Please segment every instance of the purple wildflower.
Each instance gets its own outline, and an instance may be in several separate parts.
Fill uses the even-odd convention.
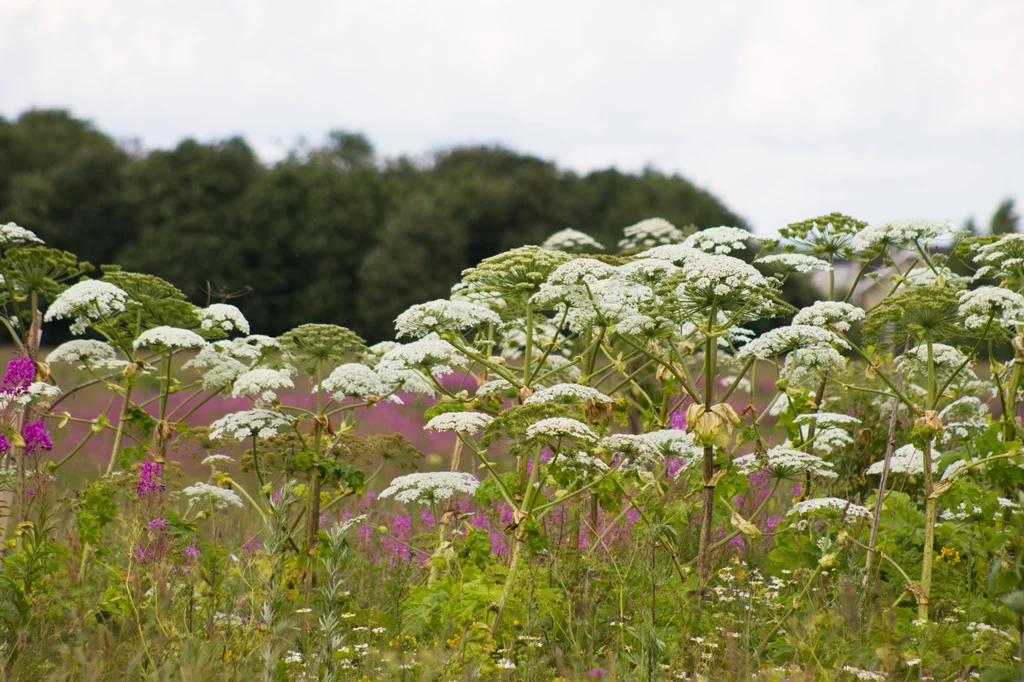
[[[28,487],[26,490],[26,494],[28,497],[32,497],[35,493],[35,491],[34,487]]]
[[[245,554],[253,554],[259,551],[261,545],[259,539],[255,538],[243,544],[243,550]]]
[[[185,556],[189,558],[198,559],[200,555],[200,551],[196,546],[190,545],[184,548],[183,552]]]
[[[169,523],[163,519],[157,518],[148,523],[148,532],[152,534],[165,529],[169,527]]]
[[[52,450],[53,444],[49,431],[45,428],[44,420],[40,419],[35,421],[27,423],[23,429],[23,435],[25,442],[24,456],[32,455],[38,448],[48,451]]]
[[[592,679],[603,679],[605,676],[605,671],[600,668],[593,668],[588,671],[588,677]]]
[[[35,379],[36,373],[36,369],[34,361],[30,357],[13,358],[8,364],[6,372],[3,379],[1,390],[5,393],[20,395],[27,393],[29,387]]]
[[[8,440],[4,435],[0,434],[0,450],[3,454],[7,454],[10,450],[11,446]]]
[[[150,493],[164,490],[164,486],[162,483],[162,464],[147,459],[142,465],[140,469],[140,477],[137,486],[137,494],[141,497],[148,495]]]

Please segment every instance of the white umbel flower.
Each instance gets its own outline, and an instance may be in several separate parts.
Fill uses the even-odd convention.
[[[816,424],[818,428],[829,428],[851,426],[860,424],[863,421],[858,418],[847,414],[829,412],[818,412],[814,413],[808,413],[799,415],[793,422],[797,424],[808,424],[812,423]]]
[[[930,246],[938,236],[948,233],[950,229],[949,222],[910,218],[893,220],[866,227],[855,235],[849,244],[855,253],[872,253],[889,245],[903,248],[913,248],[915,243],[919,244],[924,248]]]
[[[571,228],[565,228],[549,236],[542,244],[542,248],[553,250],[572,251],[589,248],[600,250],[604,250],[603,246],[593,238],[585,233]]]
[[[228,466],[233,464],[234,460],[230,457],[222,454],[211,454],[203,459],[201,463],[206,466],[210,466],[213,470],[223,470]]]
[[[548,442],[561,439],[571,440],[580,445],[587,445],[596,443],[598,439],[597,434],[585,424],[574,419],[561,417],[554,417],[541,420],[529,426],[526,431],[527,438],[531,440]]]
[[[593,388],[579,384],[561,383],[537,391],[523,402],[524,405],[551,403],[564,403],[568,404],[579,403],[610,403],[614,402],[612,398]]]
[[[932,354],[938,378],[944,382],[949,376],[963,365],[964,369],[960,371],[966,378],[975,376],[969,366],[965,364],[967,357],[956,348],[945,344],[932,343]],[[925,376],[928,370],[927,357],[927,344],[921,344],[900,355],[896,361],[897,367],[912,376]]]
[[[993,328],[1014,329],[1024,324],[1024,296],[1008,289],[989,286],[983,286],[971,291],[964,291],[959,294],[960,299],[959,314],[964,320],[964,326],[972,330],[982,330],[991,317]]]
[[[129,297],[127,293],[111,283],[98,280],[83,280],[73,285],[59,295],[50,305],[44,318],[46,322],[57,319],[73,319],[71,330],[74,335],[82,335],[90,322],[101,320],[125,311]]]
[[[476,397],[493,396],[501,397],[513,390],[512,384],[506,379],[499,378],[488,381],[482,384],[477,388]]]
[[[397,317],[395,323],[398,336],[420,338],[432,333],[460,332],[487,324],[501,325],[501,318],[493,310],[466,300],[455,300],[440,299],[414,305]]]
[[[695,434],[679,429],[664,429],[649,432],[641,435],[644,439],[658,450],[664,457],[673,456],[680,457],[688,460],[703,455],[703,448],[695,441]]]
[[[781,447],[773,447],[767,453],[767,465],[763,467],[754,454],[744,455],[735,459],[734,464],[744,472],[749,473],[763,468],[769,470],[776,478],[793,478],[805,473],[824,478],[834,479],[839,476],[834,470],[834,465],[815,455],[791,448]]]
[[[204,482],[199,482],[191,486],[185,488],[181,491],[189,499],[189,504],[204,503],[209,503],[217,509],[224,509],[230,505],[240,508],[244,506],[242,499],[238,494],[231,490],[211,485]]]
[[[432,418],[425,426],[426,430],[445,432],[454,432],[472,436],[492,422],[494,418],[486,413],[462,411],[443,413]]]
[[[385,352],[374,368],[389,390],[400,390],[412,393],[420,393],[433,396],[436,392],[424,372],[434,376],[453,374],[453,365],[463,367],[468,363],[468,359],[451,344],[434,336],[409,343],[395,345]]]
[[[861,519],[872,519],[872,513],[864,507],[840,498],[827,497],[825,498],[816,498],[796,503],[787,513],[787,516],[795,516],[841,520],[846,523],[852,523]]]
[[[828,262],[807,254],[784,253],[764,256],[756,259],[753,262],[779,272],[793,272],[805,274],[810,274],[820,272],[826,272],[832,269]]]
[[[381,379],[375,371],[366,366],[359,363],[346,363],[334,369],[330,375],[323,382],[323,389],[330,393],[337,399],[342,399],[346,397],[358,397],[381,396],[386,395],[388,391]]]
[[[254,437],[268,438],[277,434],[279,429],[291,426],[291,421],[280,413],[260,408],[248,410],[229,414],[215,421],[211,425],[210,440],[218,440],[227,433],[240,442]]]
[[[911,444],[907,444],[895,450],[890,459],[890,473],[902,473],[912,475],[922,474],[924,470],[924,453]],[[865,475],[880,475],[884,467],[884,458],[874,463],[865,471]],[[932,451],[932,471],[937,472],[937,460],[941,454],[936,451]]]
[[[699,258],[706,254],[702,251],[680,244],[664,244],[647,250],[635,256],[635,260],[661,260],[670,262],[679,267],[691,259]]]
[[[236,331],[246,335],[250,332],[250,325],[240,310],[234,305],[218,303],[196,311],[201,323],[201,328],[205,330],[218,329],[225,332],[231,332]]]
[[[654,462],[660,458],[660,451],[649,440],[642,435],[626,434],[613,434],[600,439],[599,446],[611,452],[621,453],[645,462]]]
[[[116,358],[118,352],[106,342],[82,339],[65,342],[50,352],[46,359],[49,364],[59,363],[76,364],[103,364]]]
[[[286,388],[294,388],[294,383],[287,372],[268,368],[257,368],[245,372],[234,381],[232,396],[236,398],[242,396],[258,397],[265,402],[271,402],[277,398],[276,390]]]
[[[202,337],[193,331],[164,325],[144,331],[133,343],[133,347],[137,349],[141,347],[172,349],[202,348],[208,344]]]
[[[740,259],[725,255],[704,254],[698,257],[686,260],[681,267],[684,283],[677,288],[677,295],[681,298],[699,305],[708,305],[713,301],[731,300],[735,301],[743,300],[745,305],[767,305],[769,301],[762,301],[763,292],[769,289],[769,284],[762,274],[753,267]]]
[[[687,237],[683,243],[686,246],[708,253],[722,255],[727,255],[735,250],[743,250],[746,246],[746,241],[755,238],[749,231],[734,227],[722,226],[701,230]]]
[[[616,267],[593,258],[575,258],[557,267],[548,278],[548,283],[555,285],[565,285],[590,284],[602,279],[613,277],[617,272]]]
[[[644,220],[623,229],[624,238],[617,243],[621,249],[627,250],[639,247],[651,247],[664,244],[672,244],[680,242],[684,239],[684,234],[663,218],[654,217]]]
[[[842,332],[848,332],[852,323],[865,319],[865,310],[848,303],[832,301],[819,301],[800,310],[793,318],[793,325],[807,325],[824,328],[829,328]]]
[[[203,390],[214,390],[226,387],[249,370],[249,367],[230,355],[228,350],[219,343],[205,345],[193,358],[182,365],[182,369],[197,369],[202,373]]]
[[[416,502],[435,502],[445,500],[458,493],[473,494],[479,485],[479,481],[471,474],[462,472],[433,472],[429,473],[412,473],[395,478],[387,488],[379,494],[379,498],[394,497],[397,501],[405,503]]]
[[[40,245],[44,243],[35,233],[12,222],[4,224],[0,224],[0,247],[6,248],[15,246]]]
[[[848,349],[848,344],[834,332],[820,327],[802,324],[795,324],[785,327],[777,328],[769,331],[744,346],[738,353],[738,357],[748,357],[752,355],[761,359],[765,359],[775,355],[800,349],[824,345],[837,346]]]

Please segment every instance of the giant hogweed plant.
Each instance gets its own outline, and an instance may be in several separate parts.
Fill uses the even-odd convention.
[[[455,435],[445,471],[418,471],[393,478],[378,498],[424,507],[433,526],[428,550],[397,543],[423,559],[424,580],[405,596],[406,613],[438,629],[454,618],[444,604],[470,604],[455,618],[465,637],[444,671],[460,673],[470,657],[481,674],[501,674],[516,664],[494,650],[508,629],[506,614],[532,599],[549,604],[553,615],[566,596],[528,567],[550,551],[551,518],[571,527],[567,561],[606,551],[617,527],[633,514],[648,531],[637,537],[653,563],[663,558],[694,603],[715,599],[713,562],[739,542],[750,549],[765,542],[766,516],[786,480],[800,487],[799,500],[774,527],[771,565],[806,573],[790,609],[774,614],[750,649],[760,658],[776,650],[781,630],[817,581],[837,565],[868,580],[882,572],[916,600],[920,622],[932,614],[937,532],[949,538],[972,514],[1019,510],[1013,496],[1021,481],[1018,413],[1024,357],[1024,303],[1019,236],[962,239],[942,223],[911,219],[870,226],[838,213],[780,229],[781,240],[758,240],[744,230],[722,226],[688,234],[657,218],[627,228],[615,256],[578,230],[562,230],[543,244],[497,254],[465,272],[449,298],[414,305],[396,319],[397,341],[368,346],[349,329],[308,323],[276,338],[252,334],[239,309],[224,302],[195,307],[174,286],[155,277],[77,263],[72,255],[48,249],[28,229],[3,225],[0,261],[4,281],[2,321],[19,351],[4,380],[4,519],[9,545],[0,578],[18,594],[9,643],[28,625],[41,577],[60,550],[52,537],[54,510],[72,510],[78,531],[75,581],[103,558],[103,530],[116,522],[137,542],[126,564],[107,568],[126,586],[150,580],[155,589],[152,606],[137,589],[108,604],[143,634],[141,609],[152,609],[165,636],[168,601],[179,600],[182,631],[194,632],[196,608],[202,608],[210,632],[233,556],[261,539],[273,560],[254,569],[272,588],[257,607],[275,638],[288,636],[280,616],[288,601],[321,610],[323,641],[315,647],[320,675],[335,676],[362,665],[345,642],[342,580],[353,558],[343,536],[366,518],[321,531],[323,521],[365,495],[388,465],[406,466],[420,455],[401,435],[359,436],[354,418],[358,411],[419,395],[437,400],[425,415],[424,429]],[[70,500],[58,494],[55,475],[99,434],[111,435],[103,474]],[[508,559],[481,573],[489,542],[467,528],[461,508],[468,500],[507,517]],[[231,451],[207,456],[210,477],[179,488],[164,478],[171,448]],[[807,286],[807,276],[827,276],[827,297],[799,311],[783,301],[787,286]],[[637,630],[650,676],[664,650],[652,591],[648,629]],[[75,416],[62,407],[67,397],[88,390],[106,390],[110,401],[97,417]],[[269,676],[313,663],[268,641],[259,655]],[[231,508],[250,507],[261,522],[229,548],[222,518]],[[217,397],[248,398],[253,406],[201,425],[189,421]],[[42,321],[69,321],[75,339],[40,357]],[[82,440],[53,455],[49,430],[75,422],[88,426]],[[78,366],[88,379],[62,392],[52,383],[50,366]],[[941,241],[978,269],[972,277],[953,271]],[[1008,575],[1006,540],[996,540],[994,577]],[[736,500],[756,488],[760,499],[745,519]],[[187,585],[170,597],[161,586],[170,572]],[[841,263],[855,264],[847,284],[835,274]],[[918,559],[898,548],[907,539],[921,547]],[[256,487],[229,472],[236,459]],[[297,388],[311,391],[311,401],[288,400]],[[759,336],[749,329],[768,320],[777,326]],[[5,647],[8,669],[19,653],[17,645]],[[127,497],[137,514],[118,519]],[[138,479],[123,493],[126,472]],[[159,654],[144,648],[150,666]],[[142,379],[157,390],[139,392]]]

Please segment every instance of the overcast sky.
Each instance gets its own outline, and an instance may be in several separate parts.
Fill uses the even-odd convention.
[[[276,158],[301,135],[316,141],[334,127],[365,132],[384,155],[421,154],[458,143],[501,143],[581,171],[613,165],[625,171],[649,165],[682,175],[715,193],[765,235],[788,222],[836,210],[870,221],[912,216],[961,221],[971,215],[986,219],[1001,199],[1024,194],[1024,0],[833,1],[669,2],[425,0],[402,2],[391,0],[0,0],[0,114],[11,117],[32,106],[67,107],[118,138],[140,138],[147,147],[166,147],[189,135],[207,141],[242,133],[266,160]]]

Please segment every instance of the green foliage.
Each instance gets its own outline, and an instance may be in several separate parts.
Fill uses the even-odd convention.
[[[116,490],[101,480],[90,484],[82,491],[81,496],[74,505],[74,512],[78,522],[80,536],[83,542],[95,545],[99,543],[101,530],[117,517],[117,506],[115,500]]]

